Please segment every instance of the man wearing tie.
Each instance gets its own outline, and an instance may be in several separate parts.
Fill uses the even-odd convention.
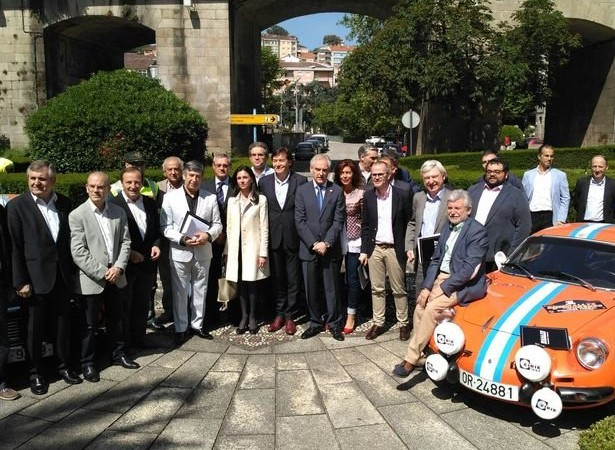
[[[301,334],[301,339],[307,339],[317,335],[324,330],[325,323],[336,340],[345,340],[341,328],[342,313],[341,294],[342,290],[340,273],[341,259],[340,234],[344,225],[345,211],[345,202],[342,188],[327,180],[332,162],[327,155],[319,154],[314,156],[310,162],[310,171],[314,180],[298,187],[295,202],[295,220],[298,234],[300,239],[299,254],[302,264],[308,306],[310,313],[310,327]],[[323,312],[322,303],[323,296],[327,306]]]

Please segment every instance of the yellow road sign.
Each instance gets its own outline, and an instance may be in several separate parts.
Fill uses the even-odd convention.
[[[279,122],[279,116],[274,114],[230,114],[230,125],[273,125]]]

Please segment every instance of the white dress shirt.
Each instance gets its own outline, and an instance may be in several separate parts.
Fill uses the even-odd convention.
[[[596,182],[593,177],[590,180],[584,219],[598,222],[604,221],[604,201],[605,179],[603,178],[600,182]]]
[[[450,262],[452,258],[452,252],[457,239],[464,224],[464,221],[456,225],[449,224],[452,228],[449,236],[445,244],[445,252],[442,258],[440,266],[440,272],[442,272],[450,274]]]
[[[476,212],[475,219],[483,225],[485,225],[487,218],[492,207],[497,197],[501,191],[502,185],[491,188],[485,184],[484,188],[481,194],[478,204]]]
[[[285,201],[288,193],[290,173],[289,173],[286,178],[281,182],[277,176],[278,175],[274,175],[274,181],[275,193],[277,201],[281,209],[284,207]]]
[[[32,194],[31,194],[33,199],[39,210],[43,216],[54,241],[57,242],[57,238],[59,233],[59,228],[60,224],[58,212],[55,203],[57,199],[57,196],[54,191],[47,203],[42,199]]]
[[[379,195],[377,190],[375,190],[377,202],[378,216],[378,226],[375,238],[375,242],[378,244],[393,244],[394,240],[392,220],[392,187],[387,184],[387,191],[385,195],[381,196]]]
[[[534,179],[532,198],[529,205],[532,212],[545,211],[552,211],[551,191],[552,181],[551,171],[550,169],[545,172],[538,170]]]
[[[420,233],[420,236],[425,237],[431,236],[435,234],[435,230],[439,209],[441,205],[441,196],[442,190],[440,190],[432,199],[429,193],[426,193],[426,200],[423,215]]]
[[[134,218],[140,232],[142,238],[144,238],[146,233],[147,225],[147,215],[145,210],[142,195],[134,202],[126,196],[125,192],[122,189],[122,194],[128,206],[130,211]]]

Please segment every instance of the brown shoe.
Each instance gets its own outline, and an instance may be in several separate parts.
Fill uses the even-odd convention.
[[[275,332],[281,329],[284,325],[284,321],[283,317],[277,316],[271,324],[270,324],[268,328],[268,332]]]
[[[407,325],[402,325],[399,330],[400,332],[399,339],[402,341],[406,341],[409,339],[410,335],[410,327]]]
[[[384,328],[376,325],[372,325],[370,329],[368,331],[366,335],[366,339],[368,340],[372,340],[384,333]]]
[[[295,322],[291,319],[287,319],[285,325],[285,333],[289,335],[293,335],[296,333],[297,329]]]
[[[8,401],[12,401],[18,399],[20,396],[20,394],[11,388],[5,387],[1,389],[0,390],[0,400]]]

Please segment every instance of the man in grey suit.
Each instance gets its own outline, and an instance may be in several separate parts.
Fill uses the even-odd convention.
[[[100,378],[97,370],[94,365],[98,309],[100,301],[104,301],[106,329],[112,340],[112,360],[114,365],[120,365],[128,369],[136,369],[141,367],[125,354],[125,340],[122,316],[124,299],[124,289],[127,284],[125,273],[130,254],[131,244],[126,214],[121,207],[105,201],[110,189],[109,177],[104,172],[93,172],[87,177],[86,190],[89,198],[69,214],[69,224],[71,232],[71,252],[73,259],[80,271],[76,284],[76,292],[82,295],[86,326],[82,334],[81,362],[84,378],[91,382],[98,382]]]
[[[429,258],[424,258],[420,264],[418,258],[418,238],[430,236],[440,233],[443,227],[447,222],[447,197],[450,191],[445,185],[447,173],[443,165],[438,160],[427,160],[422,165],[420,171],[425,191],[416,193],[413,198],[412,216],[406,227],[405,246],[411,271],[415,273],[416,293],[420,290],[423,280],[424,273],[429,265]]]
[[[494,261],[494,254],[501,251],[508,256],[529,234],[531,227],[531,217],[528,202],[523,192],[511,184],[506,182],[509,169],[507,162],[501,158],[495,158],[487,163],[484,179],[470,187],[468,192],[475,206],[470,215],[487,228],[489,247],[486,259],[487,273],[498,269]]]
[[[345,213],[345,199],[341,187],[328,181],[327,177],[331,167],[331,161],[327,155],[319,154],[314,156],[310,162],[310,169],[313,180],[298,186],[295,201],[295,219],[297,231],[300,239],[299,254],[302,264],[308,306],[310,313],[310,327],[301,334],[301,339],[307,339],[317,335],[323,331],[326,322],[334,339],[342,341],[344,337],[341,328],[342,315],[340,266],[341,262],[340,234],[344,225]],[[322,303],[323,296],[326,301],[326,310],[323,312]]]

